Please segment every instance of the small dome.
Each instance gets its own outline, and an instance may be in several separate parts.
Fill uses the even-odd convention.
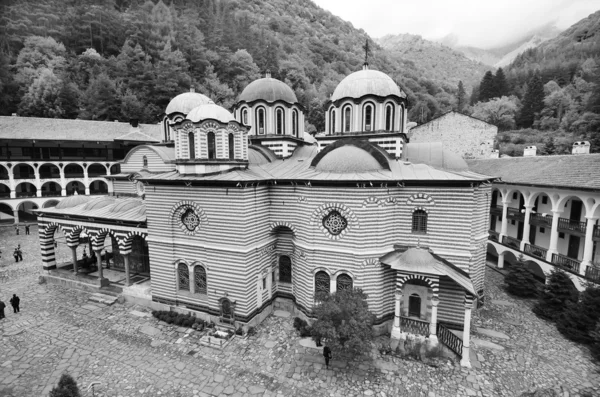
[[[204,120],[211,119],[216,120],[223,123],[228,123],[235,120],[233,116],[229,111],[222,107],[213,103],[204,104],[194,108],[188,113],[187,118],[193,122],[200,122]]]
[[[74,207],[78,205],[86,203],[92,199],[92,197],[83,195],[74,195],[60,201],[54,208],[59,209],[64,209]]]
[[[126,200],[116,204],[112,209],[111,207],[111,212],[115,213],[124,212],[142,205],[141,201],[137,200]]]
[[[181,113],[186,115],[194,108],[204,104],[210,104],[214,103],[211,99],[204,95],[196,92],[185,92],[174,97],[169,103],[166,109],[165,113],[169,115],[173,113]]]
[[[286,84],[279,80],[270,77],[266,77],[254,81],[247,86],[242,92],[239,97],[238,102],[244,101],[248,103],[261,100],[271,103],[278,101],[282,101],[291,104],[298,103],[297,98],[293,90]]]
[[[386,74],[380,71],[364,69],[353,73],[344,78],[337,86],[331,98],[331,101],[336,101],[343,98],[352,98],[357,99],[367,95],[375,95],[381,97],[386,97],[392,95],[400,97],[404,97],[396,83]]]
[[[371,171],[382,170],[384,169],[377,159],[367,151],[358,147],[350,145],[346,145],[335,149],[328,153],[316,164],[315,168],[320,171],[326,171],[338,173],[366,172]]]
[[[86,210],[91,210],[98,209],[114,204],[115,200],[111,198],[107,197],[102,197],[91,201],[87,203],[83,209]]]

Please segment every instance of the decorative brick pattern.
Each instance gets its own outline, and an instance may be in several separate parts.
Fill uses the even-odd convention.
[[[174,206],[172,208],[169,214],[171,221],[177,225],[185,234],[192,236],[196,235],[196,230],[201,227],[204,223],[208,224],[208,219],[205,212],[193,201],[184,200],[179,202]],[[198,227],[193,230],[189,230],[186,225],[181,222],[181,216],[189,209],[193,210],[196,215],[200,221]]]
[[[352,210],[345,205],[340,203],[327,203],[320,206],[312,213],[310,222],[312,226],[316,222],[318,222],[318,226],[321,230],[330,240],[339,240],[353,228],[360,228],[360,225],[356,216]],[[335,235],[331,234],[323,225],[322,220],[332,211],[337,211],[347,220],[347,226],[339,234]]]

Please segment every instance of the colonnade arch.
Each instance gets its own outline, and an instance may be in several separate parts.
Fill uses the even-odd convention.
[[[35,179],[36,172],[35,171],[34,167],[28,164],[24,163],[18,163],[14,165],[13,166],[12,171],[14,180],[15,179]]]
[[[9,174],[9,170],[4,165],[0,165],[0,180],[8,180],[10,179]]]
[[[75,163],[68,163],[63,167],[65,178],[84,178],[84,169],[82,165]]]
[[[48,197],[61,196],[62,187],[59,183],[51,181],[43,184],[41,188],[41,193],[42,197]]]
[[[61,177],[61,170],[56,164],[48,163],[42,163],[38,168],[40,179],[50,179],[55,178],[57,179]]]
[[[33,184],[29,182],[22,182],[18,184],[17,184],[15,188],[15,194],[17,198],[22,197],[36,197],[37,195],[37,187]]]

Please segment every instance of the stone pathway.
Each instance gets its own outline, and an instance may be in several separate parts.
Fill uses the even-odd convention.
[[[474,312],[473,329],[472,369],[465,369],[450,361],[436,368],[415,361],[403,360],[383,354],[375,347],[370,355],[357,360],[345,361],[335,354],[331,369],[325,369],[321,350],[301,339],[292,327],[293,317],[279,311],[258,327],[256,335],[247,338],[235,337],[224,349],[215,349],[201,345],[199,332],[158,322],[145,307],[116,303],[109,306],[89,300],[91,294],[56,286],[37,283],[40,270],[39,260],[33,253],[36,234],[32,228],[32,235],[20,240],[33,258],[17,265],[29,272],[0,285],[0,298],[6,300],[14,291],[22,297],[22,310],[20,314],[7,313],[7,318],[0,322],[0,397],[46,396],[63,372],[68,372],[76,379],[84,396],[92,396],[85,390],[92,381],[101,382],[95,389],[95,396],[311,396],[427,396],[517,396],[526,391],[544,387],[561,390],[560,396],[600,395],[600,378],[587,350],[564,339],[552,325],[536,318],[530,310],[532,302],[509,297],[500,287],[502,276],[491,270],[487,271],[487,306]],[[1,258],[0,266],[13,267],[17,266]],[[488,347],[493,345],[502,346],[502,350]],[[5,238],[4,231],[0,229],[0,239]]]

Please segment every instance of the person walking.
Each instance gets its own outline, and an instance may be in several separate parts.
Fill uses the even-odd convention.
[[[6,306],[3,301],[0,300],[0,319],[1,319],[5,318],[4,311],[5,306]]]
[[[326,367],[328,370],[329,362],[332,357],[331,349],[327,346],[325,346],[323,350],[323,355],[325,359]]]
[[[13,308],[15,314],[20,312],[19,304],[20,306],[20,298],[15,294],[12,295],[14,296],[10,299],[9,303],[10,302]]]
[[[19,244],[17,248],[17,252],[19,259],[19,261],[23,261],[23,258],[21,249],[20,244]]]
[[[25,226],[25,231],[26,235],[30,235],[30,226],[31,225],[27,224]]]
[[[19,227],[17,226],[15,226],[16,234],[17,235],[21,234],[20,233]]]
[[[19,262],[19,257],[18,250],[16,247],[13,254],[13,258],[14,257],[16,262]]]

